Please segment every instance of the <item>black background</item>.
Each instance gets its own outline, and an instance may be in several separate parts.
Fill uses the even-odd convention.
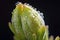
[[[14,8],[15,8],[15,4],[19,1],[23,3],[28,3],[34,7],[38,9],[36,10],[38,10],[44,13],[44,18],[46,25],[49,25],[49,35],[54,35],[54,37],[58,36],[59,35],[60,37],[60,1],[56,0],[57,1],[53,0],[55,1],[51,0],[43,0],[45,1],[41,0],[0,0],[0,40],[13,40],[13,34],[9,28],[8,23],[11,19],[11,13]]]

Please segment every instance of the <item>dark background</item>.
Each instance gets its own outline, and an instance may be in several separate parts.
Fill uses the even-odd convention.
[[[56,0],[57,1],[53,0],[55,1],[51,0],[53,1],[49,0],[43,0],[45,1],[41,0],[23,0],[25,1],[21,0],[16,1],[18,0],[0,0],[0,40],[13,40],[13,34],[9,28],[8,23],[11,19],[11,13],[14,8],[15,8],[15,4],[19,1],[23,3],[28,3],[34,7],[38,9],[36,10],[38,10],[44,13],[44,18],[46,25],[49,25],[49,35],[53,35],[55,37],[59,35],[60,37],[60,1]]]

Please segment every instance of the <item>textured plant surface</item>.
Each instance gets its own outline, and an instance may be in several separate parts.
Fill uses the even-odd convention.
[[[43,18],[42,13],[39,12],[34,9],[34,8],[27,4],[18,3],[16,6],[17,7],[13,10],[12,15],[11,24],[9,21],[9,27],[13,33],[14,35],[14,40],[48,40],[48,28],[45,24]]]

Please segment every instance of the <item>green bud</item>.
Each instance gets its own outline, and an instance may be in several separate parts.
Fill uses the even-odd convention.
[[[11,23],[9,23],[9,26],[14,35],[14,40],[48,40],[48,29],[45,25],[45,23],[41,15],[42,14],[37,11],[32,7],[29,5],[20,3],[18,4],[17,4],[15,9],[13,10],[12,15]]]
[[[60,40],[60,37],[58,36],[54,39],[56,40]]]

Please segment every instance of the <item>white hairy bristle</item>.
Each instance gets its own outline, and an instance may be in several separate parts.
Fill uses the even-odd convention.
[[[33,10],[34,10],[39,13],[42,18],[44,18],[43,13],[42,14],[39,10],[38,12],[37,9],[33,7],[29,4],[28,3],[24,3],[23,5]],[[16,5],[19,4],[23,4],[21,2],[17,2]]]
[[[23,4],[20,2],[18,2],[14,5]]]

